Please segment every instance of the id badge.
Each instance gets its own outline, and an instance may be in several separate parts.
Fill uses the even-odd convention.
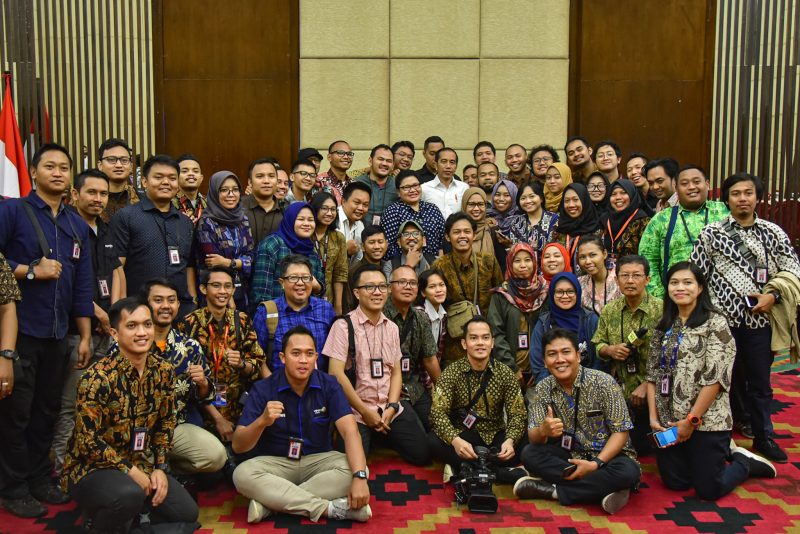
[[[145,450],[147,431],[147,427],[135,427],[133,430],[131,446],[132,452],[141,452]]]
[[[462,422],[464,426],[468,429],[472,429],[476,422],[478,418],[474,411],[470,410],[467,414]]]
[[[222,407],[227,406],[227,385],[224,383],[215,383],[215,397],[211,404],[217,407]]]
[[[521,349],[525,349],[529,348],[529,338],[527,333],[519,333],[518,336],[518,347]]]
[[[404,372],[409,372],[411,369],[410,357],[404,356],[401,359],[401,371]]]
[[[766,284],[768,280],[768,270],[766,266],[762,265],[756,265],[756,279],[757,283],[762,284]]]
[[[77,260],[81,259],[80,258],[81,252],[81,246],[78,240],[73,240],[72,259]]]
[[[302,452],[302,445],[303,441],[302,438],[293,438],[295,437],[289,439],[289,447],[287,457],[291,459],[298,460],[300,459]]]
[[[563,433],[561,440],[561,448],[567,451],[572,451],[573,447],[573,435],[569,433]]]
[[[634,344],[640,339],[637,337],[635,332],[630,332],[627,338],[627,341],[631,344],[633,345]]]
[[[173,246],[168,247],[169,256],[169,260],[171,265],[180,265],[180,256],[178,247]]]
[[[372,222],[373,225],[380,225],[381,220],[381,216],[379,215],[373,215]]]
[[[370,358],[371,377],[374,379],[382,378],[384,375],[383,359]]]
[[[638,371],[638,365],[635,356],[631,356],[627,359],[626,364],[626,368],[628,373],[631,374],[636,374]]]
[[[108,298],[110,295],[110,293],[107,280],[103,279],[98,279],[98,283],[99,293],[102,299],[103,298]]]
[[[660,394],[665,397],[669,396],[671,392],[671,378],[669,374],[665,374],[661,376],[660,385]]]

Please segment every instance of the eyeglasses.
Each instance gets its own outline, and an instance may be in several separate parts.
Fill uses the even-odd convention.
[[[533,164],[545,163],[554,161],[552,157],[549,156],[547,157],[534,158],[532,161]]]
[[[468,202],[467,204],[467,208],[470,209],[485,207],[485,202]]]
[[[105,161],[111,165],[115,165],[119,162],[123,165],[128,165],[131,161],[131,157],[122,157],[108,156],[101,159]]]
[[[553,294],[557,297],[566,296],[575,296],[576,294],[576,290],[572,289],[569,289],[565,290],[555,290]]]
[[[320,207],[319,211],[327,213],[334,213],[338,210],[337,209],[336,207],[335,207],[324,206]]]
[[[330,153],[333,154],[339,157],[348,157],[352,158],[354,155],[354,151],[349,151],[337,150]]]
[[[418,238],[422,235],[420,231],[405,231],[400,233],[400,235],[405,238]]]
[[[644,274],[638,273],[624,273],[624,274],[617,275],[620,280],[634,280],[636,281],[644,279],[646,277]]]
[[[240,190],[237,186],[232,188],[220,188],[219,192],[220,196],[234,195],[238,195],[240,194]]]
[[[417,183],[416,184],[412,184],[400,186],[399,189],[404,192],[408,192],[412,190],[419,189],[421,184]]]
[[[211,282],[207,284],[207,287],[210,287],[216,290],[219,290],[223,288],[227,290],[231,290],[235,287],[232,283],[212,282]]]
[[[291,275],[284,277],[282,279],[292,284],[296,284],[301,281],[303,284],[307,284],[313,282],[313,276],[309,275]]]
[[[418,286],[418,281],[414,280],[396,280],[398,281],[393,281],[390,283],[399,285],[402,287],[414,288]]]
[[[591,184],[587,186],[587,190],[590,191],[596,191],[605,190],[606,188],[605,184],[601,183],[597,184]]]
[[[302,170],[299,170],[292,173],[298,175],[303,178],[309,177],[313,178],[317,178],[317,173],[313,172],[310,172]]]
[[[373,293],[377,292],[381,293],[385,293],[389,290],[389,286],[388,282],[383,284],[368,284],[356,287],[356,289],[363,289],[369,293]]]

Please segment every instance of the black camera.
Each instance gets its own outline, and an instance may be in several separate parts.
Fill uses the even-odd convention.
[[[649,330],[643,327],[636,331],[627,341],[625,345],[630,351],[629,355],[626,360],[626,366],[628,374],[634,374],[638,373],[638,349],[644,342],[644,338]]]
[[[454,483],[456,500],[459,505],[466,504],[470,512],[487,513],[496,513],[498,506],[498,501],[493,491],[493,483],[496,477],[490,462],[497,458],[497,452],[481,446],[475,446],[474,450],[478,458],[477,461],[462,462],[458,480]]]

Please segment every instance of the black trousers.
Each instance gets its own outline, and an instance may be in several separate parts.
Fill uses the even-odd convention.
[[[668,488],[681,491],[694,488],[699,498],[714,501],[728,494],[749,476],[749,465],[737,459],[728,464],[727,459],[729,454],[731,436],[729,431],[695,431],[688,441],[669,447],[656,450],[656,458],[661,479]]]
[[[421,422],[426,432],[429,432],[431,428],[429,418],[432,405],[432,399],[431,394],[426,390],[421,397],[413,404],[413,408]]]
[[[601,469],[595,471],[580,479],[568,481],[563,479],[563,470],[570,465],[568,461],[571,457],[570,453],[561,447],[560,441],[540,445],[528,443],[522,451],[522,462],[531,475],[540,477],[556,486],[559,503],[566,505],[585,503],[596,503],[609,494],[621,490],[634,488],[639,481],[641,472],[638,463],[621,453],[610,461]]]
[[[773,396],[771,385],[771,366],[773,362],[771,347],[772,331],[770,327],[753,329],[743,328],[731,328],[737,351],[734,363],[731,392],[731,404],[736,420],[746,421],[748,412],[754,435],[756,440],[763,440],[772,436],[773,428],[770,409]]]
[[[23,498],[29,494],[30,489],[49,482],[53,466],[49,456],[55,428],[61,405],[61,394],[70,358],[67,339],[45,339],[32,337],[19,333],[16,346],[21,359],[14,363],[14,387],[12,395],[0,401],[0,426],[2,433],[0,440],[0,496],[10,499]]]
[[[452,467],[457,475],[461,464],[464,460],[458,456],[452,444],[446,443],[433,432],[429,432],[427,437],[429,446],[433,457],[438,459]],[[505,431],[498,432],[494,437],[491,443],[486,443],[477,431],[469,429],[465,429],[458,436],[474,446],[480,446],[490,448],[495,447],[498,452],[502,444],[506,439]],[[494,462],[499,466],[515,466],[519,464],[518,451],[517,444],[515,444],[515,456],[506,462]]]
[[[397,451],[403,460],[413,465],[428,465],[431,458],[427,442],[424,438],[425,432],[422,424],[413,408],[408,401],[402,400],[403,412],[391,422],[391,431],[386,435],[375,431],[360,422],[358,425],[365,454],[366,456],[370,452],[373,438],[378,444],[387,445]],[[342,439],[340,448],[343,452],[344,443]]]
[[[627,404],[634,426],[629,432],[632,444],[638,455],[647,455],[651,453],[653,448],[650,441],[649,435],[651,431],[649,423],[649,413],[646,401],[642,406],[635,408],[630,401]]]

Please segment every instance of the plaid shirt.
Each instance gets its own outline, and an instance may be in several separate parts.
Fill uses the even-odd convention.
[[[253,263],[253,275],[251,280],[250,303],[256,303],[276,299],[284,294],[278,280],[278,265],[283,258],[289,255],[291,251],[283,240],[278,235],[270,234],[258,245]],[[325,289],[325,275],[320,258],[315,252],[309,256],[312,266],[312,274],[322,287],[319,295],[324,295]]]

